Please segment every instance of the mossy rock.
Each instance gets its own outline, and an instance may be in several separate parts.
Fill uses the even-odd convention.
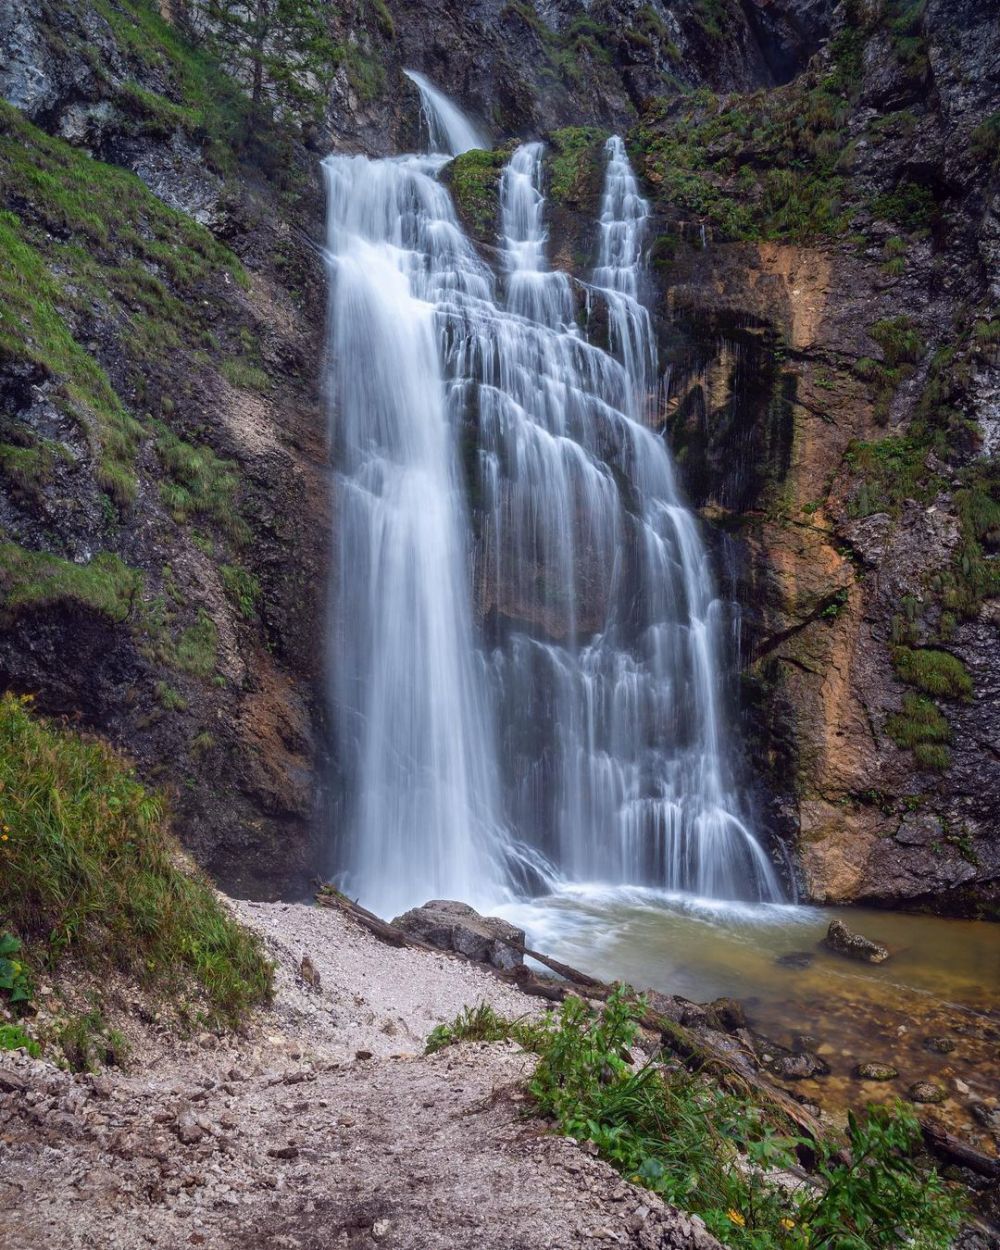
[[[440,178],[451,194],[457,214],[463,226],[474,240],[486,246],[495,246],[499,230],[500,200],[499,190],[502,173],[516,146],[512,143],[493,150],[473,149],[458,156],[444,168]]]
[[[603,183],[604,165],[604,148],[609,132],[593,127],[567,127],[551,133],[545,157],[548,195],[555,206],[569,208],[595,216],[600,200]]]

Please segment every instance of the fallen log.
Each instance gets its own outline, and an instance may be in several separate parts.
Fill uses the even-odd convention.
[[[992,1179],[1000,1178],[1000,1160],[987,1155],[973,1147],[968,1143],[950,1134],[937,1122],[927,1119],[921,1119],[920,1124],[924,1141],[929,1151],[945,1162],[963,1167],[975,1172],[979,1175]]]

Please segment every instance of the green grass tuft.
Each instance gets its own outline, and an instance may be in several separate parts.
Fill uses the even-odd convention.
[[[947,652],[931,648],[913,648],[906,646],[898,646],[893,649],[892,657],[895,669],[901,680],[933,696],[967,699],[971,697],[973,686],[971,677],[961,660]]]
[[[237,1026],[255,1005],[270,998],[272,970],[258,938],[232,920],[206,879],[178,867],[179,851],[169,831],[164,799],[139,783],[129,765],[107,745],[50,724],[34,715],[27,700],[7,694],[0,699],[0,821],[10,832],[0,844],[0,911],[25,944],[28,961],[52,967],[68,954],[96,972],[117,967],[164,994],[182,990],[191,978],[202,988],[209,1020]]]
[[[118,622],[127,620],[143,586],[143,574],[125,565],[118,556],[108,552],[98,552],[87,564],[79,564],[45,553],[30,551],[10,542],[0,543],[0,611],[15,612],[19,609],[63,603],[79,603]]]

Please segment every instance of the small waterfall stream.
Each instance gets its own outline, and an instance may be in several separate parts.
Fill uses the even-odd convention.
[[[336,861],[347,887],[375,910],[388,915],[437,895],[488,905],[573,882],[635,884],[725,898],[780,898],[773,870],[745,821],[731,772],[719,681],[724,605],[717,600],[695,521],[679,496],[667,447],[649,425],[657,410],[655,337],[642,296],[646,212],[621,139],[607,142],[598,262],[588,283],[548,267],[542,144],[518,147],[500,179],[501,260],[495,275],[465,237],[438,174],[446,156],[328,158],[331,394],[336,415],[338,563],[331,634],[332,693],[344,790]],[[433,145],[458,153],[479,141],[461,114],[422,77],[414,73]],[[606,350],[581,330],[587,311],[594,326],[606,325]]]

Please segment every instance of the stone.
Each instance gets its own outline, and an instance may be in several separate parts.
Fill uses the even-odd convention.
[[[388,1219],[379,1219],[374,1222],[371,1229],[372,1237],[376,1240],[381,1240],[387,1235],[392,1225]]]
[[[876,1062],[866,1062],[857,1064],[854,1070],[854,1075],[860,1080],[887,1081],[895,1079],[899,1076],[898,1070],[890,1065]]]
[[[484,917],[467,904],[446,900],[433,900],[394,919],[391,924],[404,932],[442,950],[452,951],[476,962],[487,963],[504,970],[510,970],[523,965],[524,931],[497,917]]]
[[[943,1102],[947,1096],[947,1091],[941,1086],[931,1081],[919,1081],[910,1086],[907,1097],[913,1102],[927,1104],[935,1104]]]
[[[174,1127],[174,1132],[182,1144],[191,1145],[198,1143],[206,1136],[206,1131],[202,1124],[190,1108],[185,1108],[177,1116]]]
[[[300,964],[300,977],[306,984],[316,990],[321,989],[321,977],[312,960],[308,954],[304,954]]]
[[[793,969],[804,969],[811,965],[815,957],[812,952],[804,951],[793,951],[778,956],[773,960],[776,966]]]
[[[781,1056],[772,1062],[771,1069],[774,1074],[787,1079],[799,1080],[817,1076],[829,1075],[830,1066],[820,1057],[812,1053],[805,1052],[798,1054]]]
[[[890,952],[886,947],[850,930],[841,920],[835,919],[830,924],[823,943],[827,948],[846,957],[875,964],[881,963],[889,958]]]
[[[743,1006],[738,1000],[728,997],[721,997],[707,1004],[705,1008],[705,1022],[708,1027],[727,1033],[734,1033],[739,1030],[747,1028],[747,1020]]]
[[[924,1039],[924,1047],[928,1050],[940,1054],[947,1054],[951,1052],[955,1049],[955,1043],[952,1038],[938,1036],[940,1037],[928,1037]]]

